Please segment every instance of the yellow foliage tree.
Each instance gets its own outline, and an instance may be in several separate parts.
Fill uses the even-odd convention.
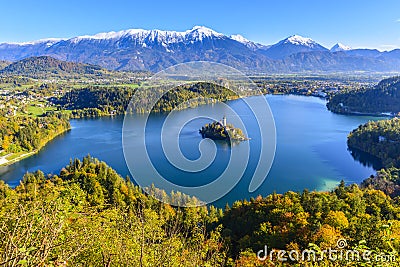
[[[10,137],[9,135],[5,135],[3,138],[2,144],[2,148],[6,151],[8,151],[9,148],[12,141],[12,136]]]
[[[341,230],[346,229],[349,225],[348,219],[342,211],[329,211],[329,212],[324,222],[329,225]]]
[[[319,244],[320,249],[335,248],[336,244],[338,240],[342,238],[341,232],[337,229],[327,224],[323,224],[320,228],[314,235],[312,239],[315,243]]]

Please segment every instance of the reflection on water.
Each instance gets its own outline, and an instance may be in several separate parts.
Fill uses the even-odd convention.
[[[361,163],[364,166],[368,167],[372,167],[376,170],[379,170],[383,168],[383,166],[382,161],[378,158],[365,152],[360,150],[356,148],[348,147],[348,150],[354,159]]]

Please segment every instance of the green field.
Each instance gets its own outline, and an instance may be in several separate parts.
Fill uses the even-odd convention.
[[[49,111],[56,111],[56,107],[45,107],[45,103],[43,102],[32,102],[34,103],[30,103],[27,107],[27,115],[29,116],[33,116],[37,117],[42,115]],[[40,106],[41,105],[43,106]]]
[[[11,161],[23,155],[29,153],[25,151],[22,151],[17,153],[13,153],[5,158],[8,159],[6,160]]]

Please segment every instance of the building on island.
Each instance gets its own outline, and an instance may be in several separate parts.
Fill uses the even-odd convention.
[[[221,122],[222,126],[225,127],[227,126],[226,120],[226,116],[224,115]]]
[[[250,140],[243,133],[241,129],[237,128],[236,128],[231,124],[227,124],[226,116],[225,116],[219,121],[215,121],[211,124],[207,124],[200,129],[199,132],[202,136],[204,138],[209,138],[217,140],[230,140],[241,141]]]

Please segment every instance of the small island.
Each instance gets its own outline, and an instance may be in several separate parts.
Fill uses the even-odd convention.
[[[231,124],[227,124],[226,121],[226,117],[224,116],[222,120],[217,122],[214,122],[210,124],[207,124],[200,129],[199,132],[202,136],[204,138],[209,138],[215,140],[224,140],[243,141],[250,140],[243,133],[241,129],[240,128],[236,128]]]

